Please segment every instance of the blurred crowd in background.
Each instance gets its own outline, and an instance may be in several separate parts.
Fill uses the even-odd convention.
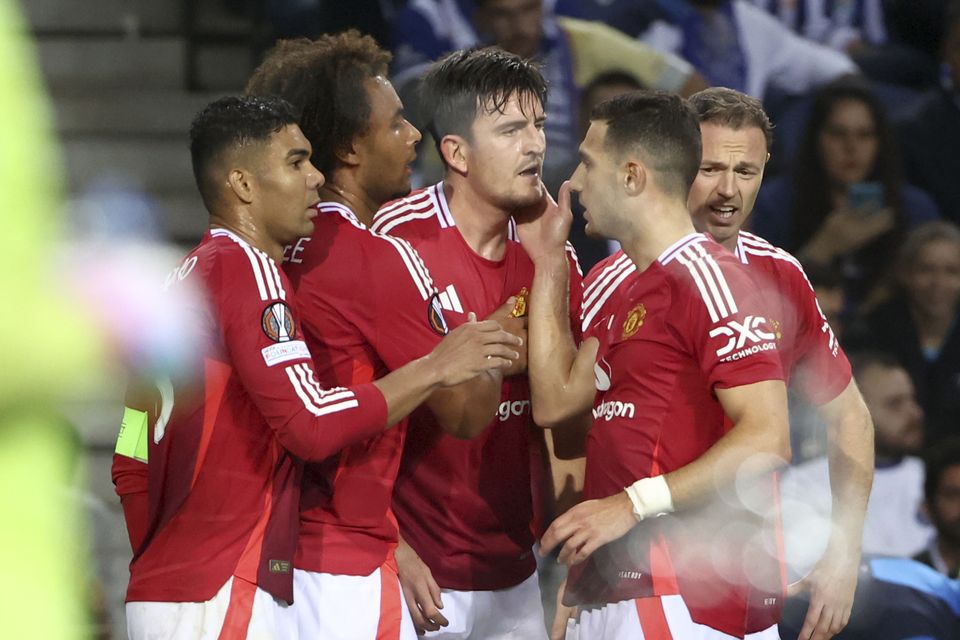
[[[960,173],[960,0],[405,0],[274,0],[256,3],[274,38],[311,37],[352,27],[373,35],[393,51],[392,78],[415,125],[425,130],[417,115],[418,78],[430,63],[451,50],[490,43],[541,62],[550,85],[547,109],[544,180],[552,193],[572,173],[592,105],[636,87],[662,89],[687,95],[707,86],[726,86],[761,97],[776,127],[774,147],[749,229],[800,258],[826,315],[854,365],[854,373],[875,423],[877,469],[866,522],[864,553],[913,557],[954,578],[960,574]],[[784,482],[785,500],[802,493],[807,506],[829,512],[824,428],[813,411],[797,400],[791,404],[794,463]],[[575,220],[573,238],[584,272],[615,248],[584,234],[582,220]],[[440,178],[441,167],[429,138],[420,144],[416,182],[422,187]],[[249,10],[248,0],[221,0],[225,8]],[[811,489],[818,481],[824,488],[819,502]]]

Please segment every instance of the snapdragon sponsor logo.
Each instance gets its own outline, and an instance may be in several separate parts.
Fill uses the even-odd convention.
[[[501,402],[498,408],[497,414],[501,422],[505,422],[512,417],[517,417],[530,414],[530,400],[523,400],[521,401],[507,401]]]
[[[603,419],[608,422],[614,418],[627,418],[632,419],[635,415],[635,405],[629,402],[613,401],[604,401],[593,409],[593,417],[597,420]]]
[[[727,342],[717,350],[717,356],[724,362],[736,361],[757,353],[776,349],[775,334],[766,330],[767,320],[760,316],[746,316],[742,323],[736,320],[732,320],[711,330],[709,334],[710,338],[721,337],[727,337]]]

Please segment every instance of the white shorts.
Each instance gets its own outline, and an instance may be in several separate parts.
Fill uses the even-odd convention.
[[[127,628],[129,640],[285,640],[297,638],[296,620],[292,607],[280,601],[250,582],[232,576],[211,600],[204,602],[127,602],[126,607]]]
[[[441,612],[450,624],[434,632],[427,632],[424,637],[433,640],[546,640],[547,636],[538,578],[535,571],[530,577],[514,587],[490,591],[462,591],[443,589],[441,596],[443,607]]]
[[[312,572],[294,569],[294,606],[300,637],[312,640],[416,640],[416,632],[400,588],[399,580],[392,559],[366,577]]]
[[[693,621],[680,595],[672,595],[623,601],[598,607],[581,609],[576,620],[571,619],[567,625],[566,640],[736,640],[736,637]],[[779,640],[778,630],[775,625],[762,631],[746,635],[746,640]]]

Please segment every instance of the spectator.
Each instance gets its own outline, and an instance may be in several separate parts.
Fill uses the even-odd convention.
[[[914,114],[901,127],[901,135],[908,178],[933,196],[944,216],[952,221],[960,223],[960,183],[955,149],[960,148],[960,0],[952,0],[947,9],[945,35],[941,49],[941,66],[940,87],[929,94],[921,103]]]
[[[827,45],[837,50],[852,53],[866,45],[882,45],[887,39],[883,0],[751,0],[757,5],[771,13],[792,30],[810,39]]]
[[[944,221],[934,221],[921,226],[909,235],[900,252],[896,294],[866,317],[849,339],[854,345],[868,345],[893,353],[910,374],[927,417],[926,445],[937,444],[943,437],[958,434],[957,418],[960,414],[960,326],[958,322],[960,303],[960,227]]]
[[[888,126],[885,113],[878,100],[861,79],[845,78],[827,85],[815,95],[799,151],[793,163],[793,173],[768,181],[760,191],[755,211],[754,228],[758,234],[800,256],[806,264],[838,265],[842,270],[849,302],[858,304],[878,281],[907,230],[924,221],[937,217],[937,207],[925,193],[903,182],[894,138]]]
[[[664,19],[657,20],[641,35],[642,39],[656,49],[675,52],[690,62],[712,85],[733,88],[762,99],[769,85],[792,94],[803,94],[839,76],[857,71],[853,62],[845,55],[795,34],[762,9],[745,0],[657,0]]]
[[[545,130],[550,152],[545,159],[543,180],[552,191],[570,174],[577,163],[577,148],[579,144],[579,91],[599,75],[612,70],[623,70],[635,76],[644,87],[690,94],[705,86],[702,79],[687,62],[674,55],[658,52],[606,25],[558,16],[550,3],[540,0],[476,0],[474,12],[468,13],[464,0],[414,0],[397,18],[394,31],[395,64],[394,83],[400,87],[418,77],[429,63],[442,53],[479,44],[495,44],[514,54],[539,61],[550,87],[546,108]]]
[[[936,536],[932,538],[927,549],[913,558],[952,578],[960,578],[960,439],[954,437],[931,451],[926,460],[926,475],[924,487],[925,498],[924,507],[936,530]]]
[[[909,557],[924,549],[933,531],[922,512],[923,488],[923,463],[915,454],[919,451],[923,433],[923,413],[916,401],[910,377],[891,355],[879,352],[863,352],[850,357],[854,375],[871,415],[875,429],[876,468],[865,521],[862,550],[864,554],[882,554]],[[829,527],[831,512],[827,459],[820,458],[790,468],[784,473],[782,487],[787,556],[792,566],[801,573],[821,554]]]

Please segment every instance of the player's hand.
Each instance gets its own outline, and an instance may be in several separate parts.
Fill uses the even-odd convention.
[[[439,611],[443,606],[441,598],[441,590],[434,579],[430,570],[411,547],[401,537],[395,554],[402,591],[418,635],[428,631],[436,631],[449,624],[447,620]]]
[[[528,304],[525,296],[520,302],[516,296],[511,296],[505,303],[489,315],[486,319],[496,321],[502,329],[520,338],[523,343],[516,349],[521,356],[502,372],[504,377],[525,373],[527,368],[527,318],[525,314],[516,316],[518,302],[522,305]]]
[[[578,610],[577,606],[569,607],[564,605],[562,601],[566,583],[566,577],[560,584],[556,599],[556,611],[550,632],[550,640],[564,640],[566,636],[567,626],[568,620],[577,618]]]
[[[559,562],[569,565],[576,564],[586,559],[596,549],[625,535],[638,522],[633,514],[632,504],[626,493],[622,491],[606,498],[591,500],[578,504],[552,522],[541,540],[540,554],[546,556],[559,544],[563,544],[558,557]]]
[[[809,607],[799,637],[804,640],[826,640],[837,634],[847,625],[851,614],[858,575],[860,555],[859,550],[851,552],[845,545],[837,544],[832,539],[824,554],[808,575],[800,581],[791,585],[788,590],[788,597],[804,591],[809,591]]]
[[[496,321],[489,320],[478,322],[472,311],[468,316],[468,322],[451,331],[434,349],[428,357],[433,361],[440,385],[444,387],[450,387],[466,382],[487,371],[494,369],[507,369],[520,357],[519,348],[523,346],[524,340],[502,329]]]
[[[560,188],[556,202],[544,188],[544,199],[534,207],[529,208],[515,214],[519,239],[524,249],[534,263],[546,258],[564,254],[565,243],[569,235],[573,217],[570,204],[570,183],[566,180]]]

